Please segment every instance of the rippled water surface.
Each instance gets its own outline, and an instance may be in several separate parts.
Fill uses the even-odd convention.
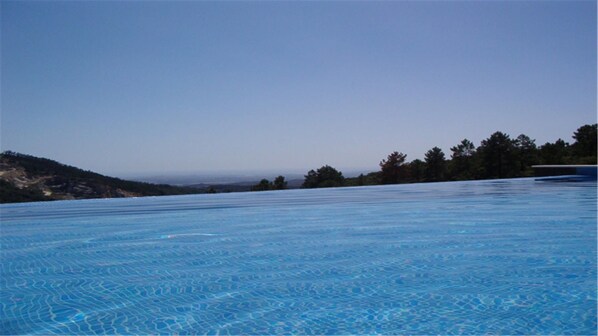
[[[35,203],[1,206],[0,294],[1,314],[0,330],[5,334],[199,334],[541,334],[596,334],[596,200],[596,181],[536,181],[532,179],[442,183],[313,190]]]

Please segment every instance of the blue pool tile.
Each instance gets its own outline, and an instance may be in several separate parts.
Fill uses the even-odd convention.
[[[596,181],[537,181],[533,179],[440,183],[313,190],[74,201],[0,205],[0,331],[4,334],[483,334],[596,334]]]

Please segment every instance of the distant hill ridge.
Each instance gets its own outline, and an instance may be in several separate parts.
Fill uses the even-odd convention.
[[[0,203],[22,202],[56,200],[125,197],[174,195],[200,193],[199,189],[188,187],[180,187],[163,184],[155,184],[123,180],[118,178],[110,177],[93,172],[84,170],[48,159],[9,151],[0,153]]]

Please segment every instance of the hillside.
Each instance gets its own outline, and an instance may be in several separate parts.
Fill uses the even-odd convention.
[[[129,181],[107,176],[66,165],[47,159],[8,151],[0,154],[0,203],[74,199],[106,198],[148,196],[173,195],[200,193],[199,189],[187,187],[179,187],[162,184],[157,184]]]

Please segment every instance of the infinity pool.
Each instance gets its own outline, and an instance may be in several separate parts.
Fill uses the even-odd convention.
[[[0,206],[1,216],[0,284],[1,330],[4,334],[441,334],[597,334],[596,181],[537,181],[533,179],[500,180],[328,189],[122,199],[47,202]]]

